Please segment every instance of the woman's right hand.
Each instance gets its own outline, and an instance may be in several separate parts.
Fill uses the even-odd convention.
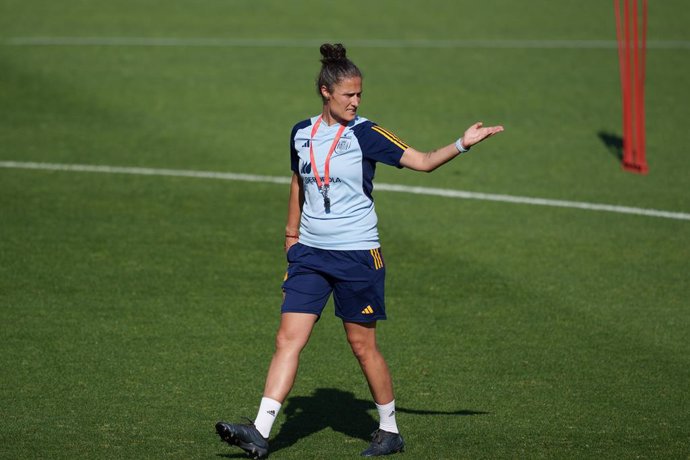
[[[299,237],[297,236],[290,236],[286,235],[284,247],[285,252],[287,253],[290,248],[291,247],[299,241]]]

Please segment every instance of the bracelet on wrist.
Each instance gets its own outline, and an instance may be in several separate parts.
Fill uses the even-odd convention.
[[[464,153],[470,150],[470,147],[465,148],[462,143],[462,137],[455,142],[455,147],[458,149],[459,153]]]
[[[299,235],[294,235],[286,234],[285,237],[288,238],[299,238]]]

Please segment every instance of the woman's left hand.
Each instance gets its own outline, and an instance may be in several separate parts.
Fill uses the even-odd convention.
[[[465,132],[462,138],[462,144],[467,149],[489,137],[504,130],[503,126],[483,127],[483,122],[477,122],[468,128]]]

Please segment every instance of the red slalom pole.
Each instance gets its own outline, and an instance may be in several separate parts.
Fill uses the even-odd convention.
[[[617,36],[622,97],[623,147],[623,165],[630,163],[633,156],[632,151],[633,146],[632,141],[632,125],[631,121],[632,117],[631,97],[630,60],[630,48],[629,29],[628,25],[630,20],[629,9],[629,0],[623,0],[623,14],[621,14],[620,1],[614,0],[614,4],[616,16]]]
[[[647,4],[647,0],[642,0],[642,30],[640,35],[639,24],[639,0],[623,0],[623,10],[621,15],[620,0],[614,0],[614,8],[615,12],[622,94],[623,122],[623,170],[644,174],[648,171],[645,155],[645,131],[644,90],[646,55]]]
[[[636,118],[636,148],[635,164],[639,168],[639,172],[644,174],[648,172],[648,166],[646,160],[645,110],[644,89],[645,85],[646,45],[647,15],[647,0],[642,0],[642,27],[641,40],[638,44],[639,54],[639,58],[636,66],[637,72],[636,83],[637,87],[636,96],[636,106],[635,110]]]

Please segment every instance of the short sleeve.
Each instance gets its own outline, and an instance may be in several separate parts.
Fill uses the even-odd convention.
[[[290,137],[290,152],[291,170],[294,172],[299,174],[299,158],[297,149],[295,147],[295,139],[298,131],[308,126],[311,124],[311,120],[307,119],[300,122],[295,125],[292,129]]]
[[[409,146],[394,134],[382,127],[370,121],[367,121],[356,126],[354,131],[360,145],[364,158],[374,161],[402,168],[400,161],[403,153]]]

